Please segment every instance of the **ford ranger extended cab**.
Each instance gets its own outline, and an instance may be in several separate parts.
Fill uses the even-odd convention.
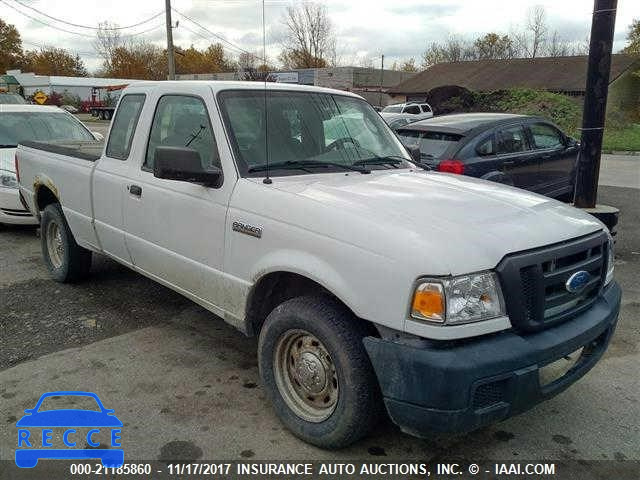
[[[44,261],[56,281],[75,282],[87,276],[93,252],[104,254],[190,298],[248,335],[259,335],[258,354],[261,379],[279,418],[296,436],[323,448],[339,448],[364,437],[385,413],[406,432],[424,437],[435,431],[465,432],[519,413],[567,388],[594,366],[605,352],[616,325],[622,291],[613,279],[612,238],[604,226],[592,216],[548,198],[488,181],[421,169],[371,106],[352,93],[312,87],[238,82],[141,82],[127,88],[120,98],[106,143],[21,143],[16,158],[21,197],[40,222]]]

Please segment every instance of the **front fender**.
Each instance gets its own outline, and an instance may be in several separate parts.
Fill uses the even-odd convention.
[[[280,249],[269,253],[258,260],[251,273],[251,282],[255,285],[266,275],[276,272],[287,272],[297,274],[316,282],[330,292],[340,300],[358,316],[364,315],[358,304],[358,296],[355,290],[337,270],[324,260],[310,253],[298,250],[288,249]]]

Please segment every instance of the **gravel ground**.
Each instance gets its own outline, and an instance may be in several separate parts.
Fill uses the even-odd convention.
[[[640,460],[640,416],[638,372],[640,328],[640,189],[601,186],[600,201],[622,208],[618,237],[616,275],[623,288],[623,305],[618,330],[604,359],[587,376],[559,396],[519,416],[464,436],[436,436],[425,441],[407,436],[388,424],[380,425],[374,435],[345,450],[329,453],[301,443],[285,430],[274,415],[258,379],[255,339],[248,339],[217,318],[181,296],[102,257],[96,256],[90,280],[74,285],[61,285],[50,280],[40,258],[40,243],[34,228],[5,228],[0,233],[0,460],[11,460],[15,446],[15,422],[25,408],[31,408],[41,393],[58,389],[96,391],[108,408],[113,408],[126,427],[126,458],[150,460],[180,456],[186,460],[221,459],[293,459],[346,461],[352,459],[392,460],[416,458],[431,462],[450,457],[471,461],[486,459],[571,459]]]

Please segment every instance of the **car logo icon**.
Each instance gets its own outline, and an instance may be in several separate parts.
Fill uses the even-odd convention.
[[[105,468],[118,468],[123,465],[124,455],[120,442],[122,422],[114,415],[114,410],[105,408],[97,395],[91,392],[77,391],[59,391],[42,394],[34,408],[25,410],[25,415],[17,421],[18,433],[18,447],[15,452],[15,463],[20,468],[34,468],[39,459],[82,459],[99,458]],[[47,409],[41,405],[49,398],[58,399],[64,397],[90,397],[95,403],[97,410],[72,408]],[[74,448],[79,443],[86,439],[87,446],[102,447],[95,439],[102,429],[109,430],[110,448]],[[53,429],[64,429],[63,439],[65,448],[54,448]],[[84,437],[78,429],[89,429]],[[38,434],[41,427],[41,435]]]
[[[578,293],[582,291],[587,285],[591,279],[591,275],[585,271],[578,271],[571,275],[566,282],[565,285],[566,290],[571,293]]]

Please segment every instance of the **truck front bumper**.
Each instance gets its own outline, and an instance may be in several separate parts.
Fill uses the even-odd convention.
[[[524,334],[509,331],[456,342],[426,342],[418,347],[374,337],[365,337],[364,343],[377,375],[387,410],[392,420],[405,432],[418,436],[425,436],[432,432],[461,432],[470,431],[527,410],[536,404],[561,392],[591,369],[605,352],[616,326],[620,306],[621,290],[615,280],[604,289],[591,308],[572,319],[551,328],[536,333]],[[540,368],[583,348],[583,353],[573,366],[561,377],[545,385],[540,384]]]

